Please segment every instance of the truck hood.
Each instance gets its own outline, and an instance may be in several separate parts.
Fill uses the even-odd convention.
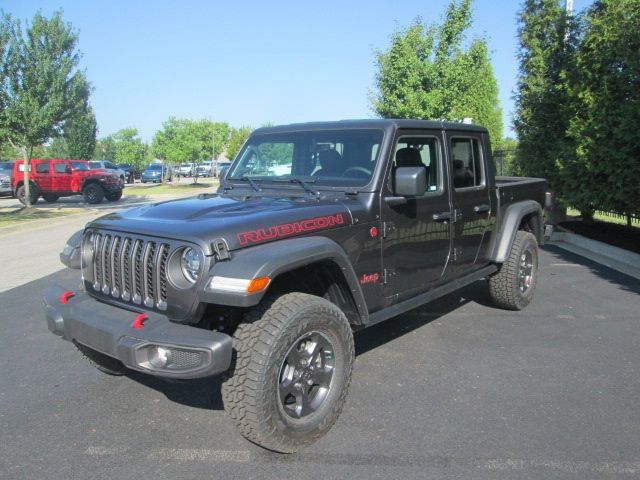
[[[350,225],[352,221],[352,213],[345,203],[334,198],[317,199],[312,197],[246,196],[232,196],[225,194],[213,194],[146,205],[106,215],[90,223],[87,227],[105,229],[126,233],[187,241],[200,245],[207,256],[213,254],[211,243],[214,239],[223,238],[231,250],[267,242]]]

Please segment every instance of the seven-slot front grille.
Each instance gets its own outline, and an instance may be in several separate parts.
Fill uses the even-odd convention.
[[[167,310],[167,265],[171,245],[147,239],[125,236],[101,231],[93,233],[93,274],[92,283],[93,289],[104,294],[132,303],[162,310]]]

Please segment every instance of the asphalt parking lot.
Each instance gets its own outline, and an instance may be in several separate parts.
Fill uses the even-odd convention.
[[[54,282],[73,288],[78,285],[78,272],[65,270],[0,294],[0,450],[0,479],[267,478],[393,478],[552,479],[640,478],[640,281],[551,246],[542,251],[540,280],[534,302],[523,312],[506,312],[489,306],[485,285],[481,282],[426,306],[356,334],[357,359],[347,405],[336,426],[321,441],[301,453],[287,456],[268,453],[242,440],[224,414],[217,379],[170,383],[137,374],[123,378],[105,376],[83,361],[71,345],[48,333],[39,302],[40,289]]]

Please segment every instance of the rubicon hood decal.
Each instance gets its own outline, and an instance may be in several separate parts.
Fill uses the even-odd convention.
[[[252,244],[261,242],[308,232],[330,228],[345,225],[345,220],[343,214],[339,213],[338,214],[311,218],[289,223],[280,224],[254,230],[242,232],[237,234],[237,238],[240,245]]]
[[[272,197],[264,196],[248,199],[226,195],[217,195],[209,197],[183,199],[147,205],[127,210],[111,213],[92,222],[91,227],[156,237],[182,240],[200,245],[207,256],[213,253],[211,242],[223,237],[231,251],[237,249],[290,237],[312,234],[313,232],[348,226],[352,223],[352,209],[360,204],[351,201],[349,207],[345,202],[331,198],[321,199],[301,197]]]

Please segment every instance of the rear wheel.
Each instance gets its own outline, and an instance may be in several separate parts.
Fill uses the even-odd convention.
[[[121,189],[120,191],[108,193],[105,194],[105,196],[108,201],[117,201],[121,199],[123,194],[123,192]]]
[[[30,202],[32,206],[37,202],[39,195],[38,189],[34,184],[30,184]],[[16,192],[16,196],[22,205],[26,205],[26,193],[24,185],[21,185]]]
[[[286,453],[292,453],[314,442],[328,432],[342,411],[351,377],[354,354],[354,346],[351,328],[343,312],[336,306],[323,298],[301,293],[290,293],[264,302],[245,316],[245,322],[240,324],[234,335],[234,362],[223,384],[222,391],[225,409],[242,435],[250,441],[270,450]]]
[[[123,363],[116,359],[96,351],[79,343],[74,342],[74,344],[84,357],[96,368],[102,372],[114,376],[120,376],[132,373],[132,371],[126,367],[125,367]]]
[[[52,203],[56,202],[59,198],[59,195],[47,193],[42,195],[43,199],[48,203]]]
[[[104,196],[104,190],[99,185],[95,184],[89,184],[84,188],[83,193],[85,201],[90,204],[99,204],[103,200]]]
[[[533,298],[538,274],[538,246],[536,238],[532,233],[524,231],[518,231],[514,240],[509,257],[501,267],[498,273],[489,278],[489,288],[492,299],[500,307],[511,310],[520,310],[526,307]]]

